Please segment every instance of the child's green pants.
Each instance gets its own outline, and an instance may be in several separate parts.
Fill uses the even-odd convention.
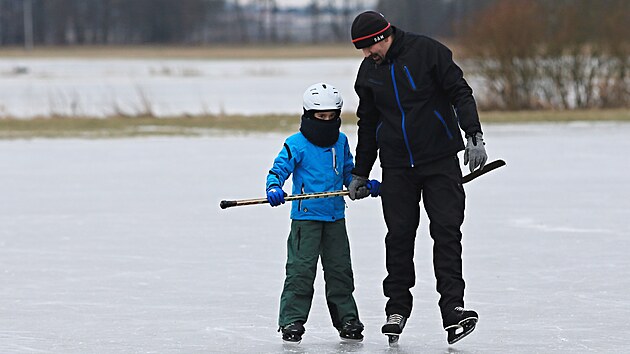
[[[345,218],[334,222],[292,220],[291,231],[287,243],[287,250],[286,277],[280,303],[279,325],[283,326],[296,321],[307,321],[314,292],[313,286],[316,274],[318,259],[321,254],[325,284],[326,298],[334,328],[340,329],[343,323],[351,319],[359,319],[357,307],[353,297],[354,285],[349,244],[345,223]]]

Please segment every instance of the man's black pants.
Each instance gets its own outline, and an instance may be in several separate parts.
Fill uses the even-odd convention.
[[[464,306],[463,299],[465,285],[462,275],[462,264],[461,227],[464,217],[465,195],[461,182],[462,175],[457,155],[412,168],[383,168],[381,194],[384,216],[388,231],[385,239],[386,249],[386,266],[388,274],[383,283],[384,295],[389,298],[386,307],[386,314],[400,314],[408,318],[411,314],[413,297],[409,289],[415,285],[414,248],[416,234],[420,219],[420,206],[421,196],[430,221],[429,230],[434,241],[433,254],[434,271],[437,281],[437,290],[440,295],[439,305],[443,319],[455,306]]]

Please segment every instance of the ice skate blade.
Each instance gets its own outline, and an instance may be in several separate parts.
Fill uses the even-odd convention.
[[[394,334],[386,334],[388,337],[388,345],[391,347],[396,347],[398,346],[399,336],[400,335]]]
[[[343,337],[340,336],[340,341],[343,343],[353,344],[354,343],[358,343],[362,342],[364,338],[363,337],[355,339],[351,338],[347,338]]]
[[[457,325],[451,326],[445,329],[448,333],[447,338],[448,343],[452,345],[465,337],[471,333],[476,327],[477,319],[467,319],[462,321]]]
[[[283,344],[290,347],[291,346],[296,346],[300,344],[302,339],[301,335],[286,335],[282,337],[283,343]]]
[[[283,340],[283,345],[289,347],[294,347],[298,346],[301,342],[301,340],[295,341],[291,341]]]

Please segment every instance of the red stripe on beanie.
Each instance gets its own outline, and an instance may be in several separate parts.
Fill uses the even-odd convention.
[[[386,27],[383,29],[379,31],[369,35],[363,37],[357,38],[352,40],[352,44],[353,43],[366,39],[376,36],[384,32],[391,27],[391,24],[389,22]]]

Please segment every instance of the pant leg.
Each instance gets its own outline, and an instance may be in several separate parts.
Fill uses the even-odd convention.
[[[421,184],[414,176],[413,169],[384,169],[381,190],[381,196],[384,216],[388,231],[385,238],[387,275],[383,282],[384,295],[389,298],[385,310],[387,315],[396,313],[407,317],[411,314],[413,298],[410,290],[415,284],[415,268],[413,260],[416,234],[420,218],[420,196]]]
[[[440,295],[439,305],[443,317],[456,306],[464,306],[463,298],[465,285],[462,274],[462,241],[461,227],[464,218],[465,198],[465,193],[461,183],[461,171],[457,156],[441,160],[431,164],[429,175],[425,178],[423,191],[424,205],[430,220],[430,234],[434,241],[433,254],[434,271],[437,281],[437,290]]]
[[[287,251],[286,274],[283,291],[281,296],[278,326],[283,326],[296,321],[307,321],[312,302],[314,290],[313,285],[315,279],[317,264],[320,252],[320,244],[322,232],[322,227],[321,222],[293,220],[291,224],[291,231],[287,243]]]
[[[343,323],[351,319],[359,319],[357,306],[354,298],[352,294],[354,290],[354,281],[351,260],[350,249],[346,227],[345,218],[334,222],[324,222],[322,241],[321,257],[324,275],[326,292],[326,298],[332,322],[335,328],[340,329]]]

